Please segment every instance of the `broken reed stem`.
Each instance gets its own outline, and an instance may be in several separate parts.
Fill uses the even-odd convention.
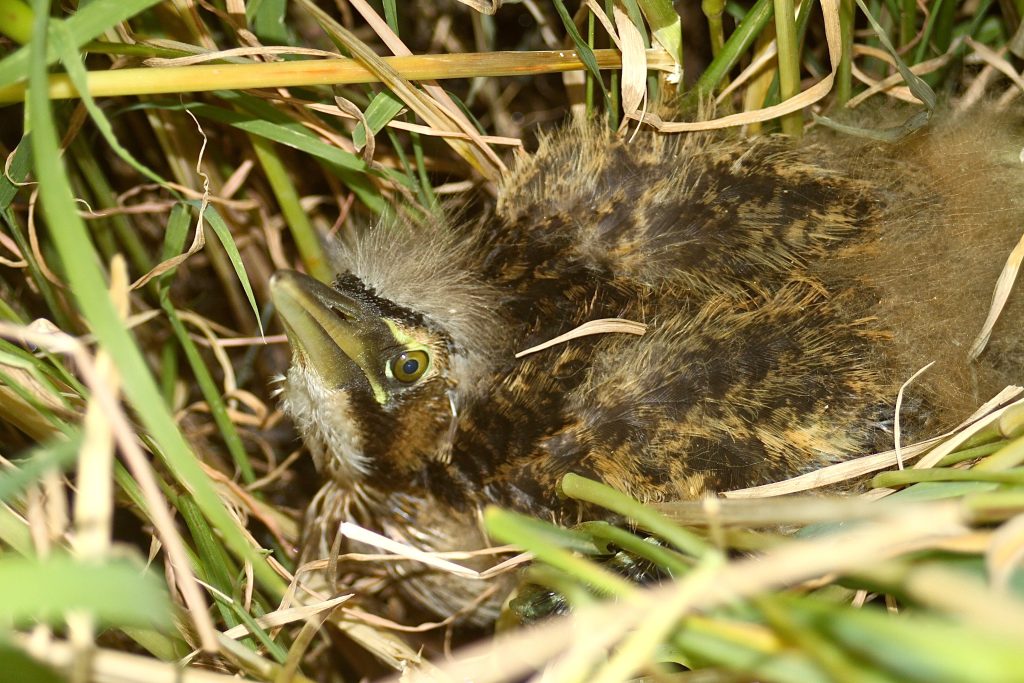
[[[119,69],[87,72],[89,93],[94,97],[162,94],[203,91],[370,83],[379,80],[371,71],[354,59],[333,59],[244,64],[209,64],[175,67]],[[408,80],[421,80],[526,75],[584,70],[583,63],[574,50],[555,51],[470,53],[389,57],[382,59]],[[49,76],[49,99],[73,99],[80,95],[65,73]],[[647,50],[647,69],[673,71],[674,65],[671,56],[662,49]],[[615,49],[594,50],[598,67],[604,69],[621,69],[621,55]],[[0,104],[24,101],[25,83],[0,87]]]

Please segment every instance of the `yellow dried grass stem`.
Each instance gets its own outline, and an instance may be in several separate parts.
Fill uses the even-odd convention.
[[[146,656],[126,653],[104,648],[97,648],[89,653],[89,680],[95,683],[244,683],[247,679],[238,676],[214,672],[192,667],[183,667],[177,662],[165,662]],[[70,670],[79,654],[71,644],[65,641],[51,639],[43,644],[29,643],[27,639],[18,639],[33,656],[60,671]]]
[[[161,94],[221,90],[368,83],[380,80],[368,69],[354,59],[337,58],[328,60],[314,60],[253,64],[209,64],[171,68],[139,68],[88,72],[87,81],[90,94],[94,97]],[[584,65],[574,50],[556,51],[468,53],[381,58],[405,79],[416,81],[459,78],[530,75],[584,70]],[[49,76],[49,99],[73,99],[80,95],[65,74]],[[647,50],[648,69],[672,71],[672,58],[663,49]],[[616,50],[594,50],[599,68],[606,69],[621,69],[621,58]],[[24,101],[25,83],[0,88],[0,104]]]
[[[1024,232],[1009,256],[995,286],[989,311],[981,331],[972,344],[968,355],[971,360],[977,359],[984,350],[991,336],[992,331],[1001,313],[1007,302],[1024,260]]]
[[[897,461],[895,449],[845,461],[779,482],[753,487],[723,492],[724,497],[733,499],[781,496],[851,481],[870,473],[896,466]],[[932,467],[972,436],[999,420],[1003,414],[1013,410],[1015,406],[1024,405],[1024,398],[998,409],[997,408],[1021,395],[1021,387],[1012,386],[1006,388],[955,429],[937,437],[900,448],[904,462],[927,453],[914,468]],[[885,489],[877,489],[864,495],[869,498],[883,497],[892,491]]]
[[[647,325],[639,322],[616,318],[608,318],[588,321],[570,331],[537,345],[515,353],[515,357],[519,358],[581,337],[598,334],[615,333],[623,333],[641,336],[647,332]]]

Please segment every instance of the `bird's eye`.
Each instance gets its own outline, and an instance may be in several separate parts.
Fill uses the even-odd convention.
[[[406,383],[411,383],[416,381],[423,375],[427,368],[429,363],[429,358],[427,352],[420,350],[411,350],[402,353],[396,356],[391,360],[390,367],[393,376],[401,382]]]

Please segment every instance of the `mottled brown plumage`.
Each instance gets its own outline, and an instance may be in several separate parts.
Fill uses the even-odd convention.
[[[899,385],[925,362],[942,360],[905,403],[901,423],[908,438],[931,434],[1011,379],[1020,379],[1021,339],[1011,331],[1024,305],[1014,302],[985,361],[969,366],[965,350],[984,318],[995,277],[1021,229],[1021,171],[1006,154],[1014,149],[1009,127],[986,115],[982,124],[945,124],[891,147],[850,141],[794,146],[782,139],[739,140],[713,134],[673,138],[646,135],[625,143],[595,126],[560,131],[515,165],[492,218],[468,225],[383,224],[341,249],[341,275],[332,289],[287,272],[276,277],[273,291],[295,351],[285,402],[327,482],[310,509],[307,560],[335,553],[338,524],[347,519],[427,550],[475,549],[488,544],[478,519],[484,505],[495,504],[567,523],[600,513],[558,498],[555,483],[568,471],[596,478],[645,501],[680,499],[778,480],[842,459],[892,446],[893,404]],[[463,608],[487,586],[394,564],[401,592],[440,615]],[[586,337],[517,360],[513,354],[593,319],[622,317],[648,324],[646,336],[614,334]],[[478,622],[494,617],[493,598],[477,611]]]

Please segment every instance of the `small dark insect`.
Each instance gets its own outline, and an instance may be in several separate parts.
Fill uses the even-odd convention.
[[[595,478],[645,501],[672,500],[780,480],[845,458],[892,447],[895,398],[900,385],[928,361],[939,362],[910,389],[900,417],[905,439],[927,436],[963,418],[1007,383],[1022,380],[1024,300],[1012,300],[980,361],[968,362],[967,351],[984,320],[998,273],[1024,225],[1024,190],[1014,130],[990,114],[923,129],[894,146],[843,139],[794,145],[781,138],[739,140],[711,134],[674,138],[647,134],[627,143],[594,126],[565,129],[543,141],[537,154],[520,160],[504,186],[494,216],[468,225],[387,223],[367,232],[341,252],[343,272],[331,287],[294,272],[278,272],[272,283],[273,297],[294,350],[284,401],[326,481],[308,512],[306,559],[330,556],[342,521],[353,521],[423,550],[473,550],[489,544],[480,524],[481,508],[492,503],[568,524],[601,513],[558,498],[555,483],[568,471]],[[399,591],[418,605],[443,616],[472,604],[487,585],[391,564]],[[600,318],[622,318],[647,324],[646,335],[609,334],[584,337],[517,359],[515,353]],[[502,595],[476,604],[475,622],[493,620]]]

